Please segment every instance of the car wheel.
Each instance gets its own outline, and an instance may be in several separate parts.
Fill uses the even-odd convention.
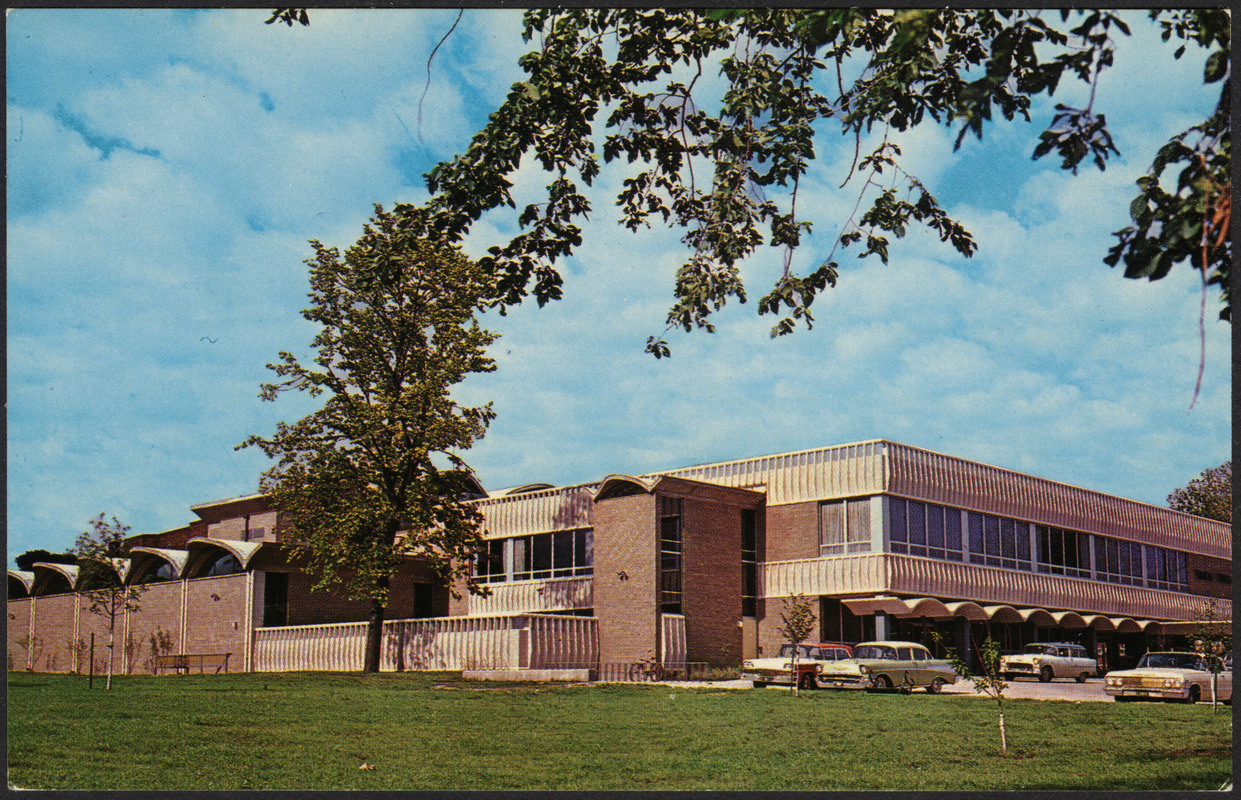
[[[1081,673],[1076,679],[1078,683],[1085,683],[1089,677],[1088,673]]]
[[[769,685],[767,682],[757,681],[753,681],[753,688],[765,688]]]
[[[878,674],[872,674],[871,678],[870,689],[876,691],[881,691],[891,689],[893,685],[891,681],[887,676]]]
[[[1044,683],[1051,682],[1054,676],[1051,666],[1045,666],[1040,670],[1039,677],[1039,681]]]
[[[807,672],[802,674],[799,680],[799,688],[803,690],[809,690],[818,688],[814,675],[811,673]]]
[[[1185,702],[1191,705],[1198,703],[1201,697],[1201,689],[1198,685],[1194,684],[1188,688],[1188,695]]]
[[[1115,695],[1112,699],[1116,702],[1128,702],[1134,699],[1133,697]]]
[[[942,689],[944,683],[943,679],[937,676],[933,678],[931,682],[927,687],[928,694],[938,694]]]

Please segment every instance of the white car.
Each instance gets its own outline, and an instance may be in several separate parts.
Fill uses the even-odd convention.
[[[852,651],[848,645],[828,643],[814,645],[798,644],[798,683],[800,689],[814,689],[820,686],[817,677],[824,664],[850,658]],[[749,659],[744,662],[741,678],[752,681],[757,689],[772,684],[790,685],[792,680],[792,645],[784,643],[776,657]]]
[[[1021,654],[1001,656],[1000,671],[1004,679],[1011,680],[1022,676],[1038,678],[1040,682],[1049,682],[1055,678],[1072,678],[1081,683],[1098,671],[1095,659],[1088,656],[1084,647],[1076,644],[1055,642],[1051,643],[1034,643],[1026,645]]]
[[[1206,656],[1191,652],[1153,652],[1143,655],[1135,669],[1111,672],[1105,676],[1105,691],[1117,701],[1140,699],[1172,700],[1191,704],[1210,699],[1212,690],[1212,674]],[[1232,689],[1232,671],[1222,668],[1218,675],[1218,700],[1230,705]]]

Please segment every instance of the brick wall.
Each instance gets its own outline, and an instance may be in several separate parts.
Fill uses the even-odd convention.
[[[242,574],[193,579],[186,582],[186,624],[184,636],[184,652],[188,654],[210,654],[231,652],[229,670],[242,669],[246,642],[247,576]]]
[[[777,561],[819,557],[818,534],[819,514],[817,501],[785,505],[771,506],[766,509],[765,544],[765,555],[760,555],[760,560]]]
[[[740,663],[742,641],[741,618],[741,510],[737,507],[687,498],[683,501],[682,512],[683,551],[682,556],[682,611],[685,617],[687,661],[720,665]]]
[[[1187,566],[1190,593],[1211,597],[1229,599],[1233,596],[1231,583],[1232,565],[1230,561],[1197,554],[1189,553],[1187,557]],[[1203,576],[1198,576],[1199,571],[1211,575],[1211,580],[1205,580]]]
[[[74,594],[59,594],[38,597],[35,615],[35,630],[30,645],[34,658],[31,666],[35,671],[66,672],[71,669],[71,653],[69,648],[74,636],[74,609],[78,596]]]
[[[167,634],[171,637],[173,655],[182,652],[181,599],[182,581],[170,581],[147,585],[140,599],[140,610],[130,615],[128,620],[129,636],[134,641],[133,664],[132,668],[135,673],[152,673],[154,664],[151,642],[152,633]]]
[[[594,607],[598,620],[600,661],[605,662],[633,662],[657,654],[658,640],[657,546],[654,495],[644,494],[607,499],[597,503],[594,509]]]
[[[8,640],[8,667],[10,671],[26,669],[27,661],[27,647],[24,643],[29,635],[29,627],[32,604],[32,598],[8,599],[8,620],[7,624]]]

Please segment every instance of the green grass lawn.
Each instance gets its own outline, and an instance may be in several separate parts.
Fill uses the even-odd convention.
[[[533,790],[704,789],[788,790],[873,789],[970,790],[1047,789],[1112,790],[1216,790],[1232,777],[1232,709],[1172,705],[1011,701],[1006,706],[1010,753],[999,754],[996,707],[988,698],[820,691],[793,698],[788,692],[628,685],[562,685],[464,682],[458,673],[347,674],[301,673],[116,678],[110,693],[79,676],[9,673],[9,785],[22,788],[100,790],[378,789],[382,790],[519,789]]]

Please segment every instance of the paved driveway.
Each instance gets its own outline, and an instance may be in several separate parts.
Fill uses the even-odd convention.
[[[1080,684],[1072,680],[1055,680],[1048,683],[1041,683],[1035,679],[1018,679],[1006,681],[1008,686],[1004,693],[1005,699],[1032,699],[1086,702],[1112,702],[1111,697],[1105,693],[1103,679],[1095,678]],[[960,679],[954,684],[943,688],[944,693],[972,695],[976,694],[971,680]],[[984,693],[976,696],[987,697]]]

